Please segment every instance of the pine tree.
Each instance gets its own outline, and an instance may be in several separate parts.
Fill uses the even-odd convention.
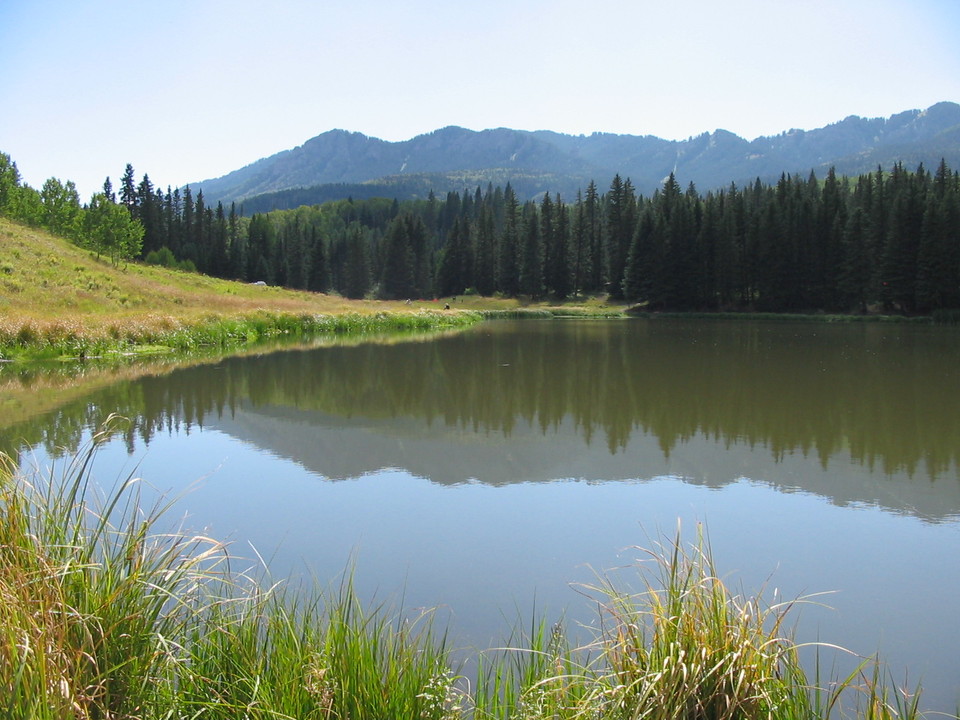
[[[888,181],[889,212],[886,230],[886,239],[883,251],[881,273],[884,305],[888,308],[894,308],[906,313],[913,313],[916,308],[917,259],[919,250],[924,203],[923,190],[926,183],[926,174],[921,164],[916,173],[910,174],[898,163],[893,169]]]
[[[867,313],[872,274],[867,241],[867,216],[863,208],[856,207],[847,220],[843,238],[843,259],[838,278],[840,302],[847,308],[857,308],[860,313]]]
[[[163,244],[162,229],[161,225],[162,221],[161,208],[156,202],[153,186],[148,175],[144,174],[143,179],[137,187],[136,195],[137,199],[138,216],[144,227],[143,252],[146,253],[160,249]]]
[[[251,219],[248,227],[246,280],[254,282],[261,281],[271,285],[274,281],[274,274],[269,260],[274,242],[274,228],[268,217],[262,214],[255,214]]]
[[[311,226],[309,247],[311,252],[310,271],[310,277],[308,285],[308,289],[315,292],[327,292],[330,286],[330,279],[328,255],[325,242],[315,226]]]
[[[214,215],[214,219],[211,231],[211,256],[209,273],[217,277],[225,277],[229,276],[228,239],[228,227],[225,213],[221,202],[218,202]]]
[[[121,179],[120,198],[121,203],[125,206],[132,217],[137,219],[137,208],[138,198],[133,166],[128,163]]]
[[[356,299],[363,299],[370,290],[370,265],[368,253],[368,244],[361,227],[355,223],[347,232],[345,252],[344,274],[342,292],[347,298]]]
[[[552,294],[554,290],[552,283],[552,269],[557,248],[556,218],[554,212],[554,204],[549,193],[545,193],[540,204],[539,222],[540,228],[540,245],[542,256],[544,291]]]
[[[546,283],[556,298],[564,301],[572,292],[572,273],[570,265],[570,227],[568,209],[557,194],[554,205],[555,215],[553,245],[551,252],[549,266],[545,267]]]
[[[832,166],[823,185],[815,233],[818,240],[818,264],[815,269],[816,277],[815,294],[818,307],[834,310],[843,309],[839,291],[839,273],[843,262],[844,234],[847,224],[847,197],[849,193],[836,176],[835,170]]]
[[[452,227],[447,245],[443,250],[438,272],[437,283],[437,289],[440,296],[454,296],[463,294],[468,285],[467,273],[468,261],[468,248],[470,240],[469,223],[466,219],[457,218]]]
[[[378,294],[381,299],[408,299],[415,296],[414,257],[406,216],[397,216],[391,222],[386,234],[384,259]]]
[[[524,208],[523,215],[524,228],[522,253],[520,258],[519,277],[519,293],[535,299],[542,297],[544,289],[542,253],[540,231],[540,225],[536,205],[529,202]]]
[[[493,210],[490,203],[484,202],[481,208],[477,223],[475,286],[478,293],[483,296],[492,296],[495,290],[496,270],[496,255],[494,221]]]
[[[432,295],[432,270],[430,246],[427,226],[421,218],[408,214],[406,218],[407,231],[413,255],[413,289],[412,293],[414,297],[425,298]]]
[[[102,192],[108,202],[116,203],[116,196],[113,190],[111,179],[109,176],[107,176],[102,187]]]
[[[921,226],[921,234],[917,257],[917,273],[916,292],[918,309],[927,312],[940,309],[960,307],[960,220],[960,207],[957,194],[953,189],[952,176],[944,161],[942,161],[926,194],[926,201]]]
[[[716,258],[715,272],[716,274],[715,285],[718,295],[717,301],[721,309],[732,307],[746,296],[744,264],[745,260],[745,212],[743,196],[734,183],[725,194],[721,196],[721,228]]]
[[[585,235],[588,262],[584,285],[584,290],[588,292],[597,292],[603,289],[606,281],[604,272],[605,264],[604,241],[602,231],[602,213],[601,202],[595,182],[591,180],[586,191],[584,209]]]
[[[229,276],[234,279],[241,280],[247,280],[248,259],[247,254],[247,238],[240,231],[240,224],[235,202],[232,202],[228,220],[228,234]]]
[[[518,255],[520,243],[519,222],[520,224],[519,204],[511,186],[508,182],[504,194],[504,213],[503,228],[499,243],[499,248],[497,274],[497,285],[501,292],[510,297],[516,296],[519,292],[519,274]]]
[[[608,263],[607,272],[608,290],[612,299],[623,299],[623,279],[626,267],[627,257],[633,236],[636,216],[635,195],[630,180],[623,181],[617,173],[612,181],[610,190],[607,196],[607,257]]]
[[[196,228],[195,209],[191,188],[187,185],[183,191],[180,242],[180,249],[173,252],[181,259],[187,259],[196,264],[197,258],[197,249],[195,239]]]

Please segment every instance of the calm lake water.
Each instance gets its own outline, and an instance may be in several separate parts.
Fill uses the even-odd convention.
[[[95,469],[106,484],[133,471],[166,494],[181,495],[172,513],[191,527],[233,540],[236,554],[265,557],[274,576],[311,576],[328,585],[352,563],[361,594],[382,599],[403,598],[404,606],[439,606],[462,646],[482,649],[503,643],[511,626],[536,614],[590,624],[595,608],[574,586],[608,572],[636,587],[639,549],[677,532],[694,541],[698,523],[707,530],[721,574],[736,587],[790,597],[830,591],[796,615],[798,640],[834,642],[865,655],[881,651],[896,681],[923,682],[925,708],[957,712],[960,697],[960,332],[952,328],[870,324],[846,325],[663,320],[487,322],[466,332],[401,343],[307,348],[225,359],[131,380],[98,381],[94,390],[79,389],[52,411],[0,422],[0,448],[19,447],[24,465],[47,465],[60,448],[74,449],[111,411],[133,418],[131,430],[104,446]],[[851,660],[827,654],[827,663],[849,668]]]

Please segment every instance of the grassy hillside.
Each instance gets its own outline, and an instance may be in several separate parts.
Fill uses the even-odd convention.
[[[355,302],[328,295],[291,291],[215,279],[200,275],[133,263],[115,267],[105,258],[98,259],[91,253],[54,236],[0,218],[0,311],[6,317],[14,315],[39,321],[81,318],[87,323],[108,317],[112,319],[141,316],[145,313],[167,314],[186,319],[211,313],[230,314],[267,310],[273,312],[316,313],[371,312],[383,309],[385,303]]]
[[[456,313],[444,313],[442,317],[425,318],[424,310],[437,310],[444,306],[434,301],[408,305],[401,302],[351,301],[338,296],[251,285],[134,263],[115,267],[109,262],[50,234],[0,218],[0,357],[15,357],[25,353],[53,355],[85,355],[95,351],[153,344],[180,347],[203,342],[205,333],[209,342],[223,344],[226,336],[248,341],[258,336],[291,330],[295,322],[317,325],[324,318],[351,318],[356,325],[383,320],[383,313],[389,313],[393,322],[448,324]]]

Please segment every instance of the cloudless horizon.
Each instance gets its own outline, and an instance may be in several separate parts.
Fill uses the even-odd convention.
[[[134,4],[108,0],[8,0],[0,5],[0,149],[15,160],[25,181],[38,189],[48,177],[74,181],[85,203],[109,175],[116,186],[127,162],[133,165],[138,182],[146,172],[156,187],[180,186],[220,176],[335,128],[400,142],[453,124],[475,130],[500,127],[578,134],[598,132],[655,136],[676,141],[722,128],[750,140],[792,129],[814,130],[849,116],[883,117],[945,101],[960,102],[960,3],[955,0],[789,0],[750,0],[665,2],[600,0],[585,5],[568,0],[458,4],[428,0],[395,3],[384,0],[278,0],[267,5],[247,0]]]

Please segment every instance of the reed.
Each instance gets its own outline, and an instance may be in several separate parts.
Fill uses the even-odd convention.
[[[877,659],[865,659],[848,678],[821,686],[819,678],[808,679],[787,619],[796,605],[812,598],[767,604],[761,592],[750,597],[731,590],[719,577],[708,544],[701,533],[693,544],[684,545],[679,531],[673,540],[657,542],[638,571],[643,583],[640,592],[629,592],[608,578],[583,590],[597,601],[601,623],[596,638],[585,646],[570,648],[558,626],[547,636],[542,625],[529,635],[527,647],[505,651],[482,667],[477,694],[477,718],[507,720],[640,718],[652,720],[826,720],[833,717],[885,720],[914,720],[920,717],[918,692],[910,694],[886,682]]]
[[[0,629],[0,674],[5,692],[0,693],[0,703],[7,718],[131,718],[163,702],[165,684],[158,681],[168,672],[173,656],[169,639],[181,636],[192,619],[192,589],[210,570],[223,548],[219,543],[179,532],[156,534],[153,527],[165,508],[142,509],[135,479],[127,477],[110,495],[102,496],[91,481],[91,464],[97,446],[110,434],[109,426],[94,437],[89,450],[73,459],[62,476],[51,475],[34,485],[6,468],[0,490],[0,593],[4,599]]]

